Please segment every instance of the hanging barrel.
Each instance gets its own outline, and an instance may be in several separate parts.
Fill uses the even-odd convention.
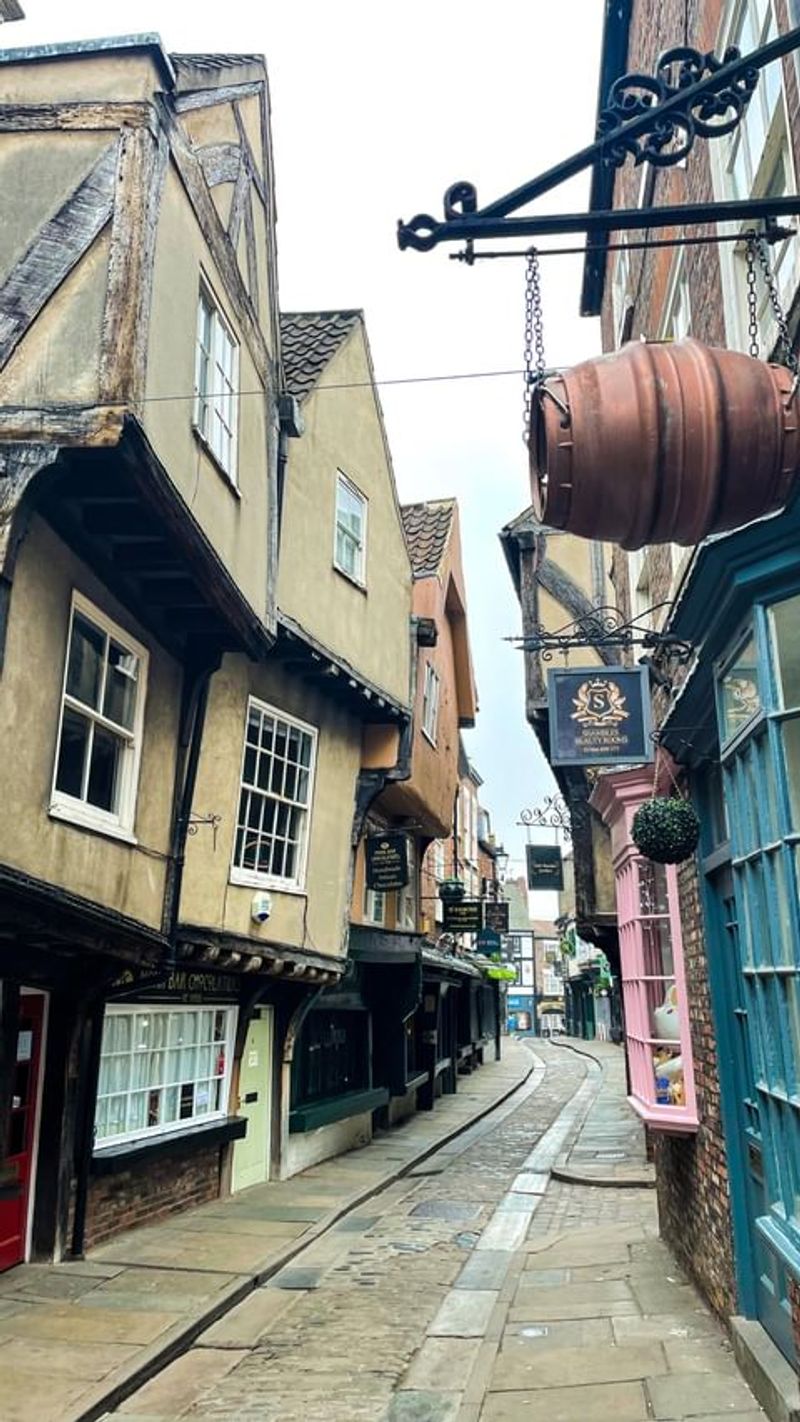
[[[740,526],[784,506],[800,463],[799,398],[791,398],[792,374],[784,367],[769,365],[744,354],[711,347],[691,338],[672,343],[637,342],[549,377],[533,391],[529,445],[534,512],[543,523],[584,537],[617,543],[629,549],[665,542],[693,545],[709,534]]]

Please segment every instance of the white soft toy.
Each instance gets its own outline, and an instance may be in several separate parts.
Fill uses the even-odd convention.
[[[653,1011],[654,1034],[657,1039],[665,1041],[680,1041],[680,1028],[676,988],[673,983],[667,990],[663,1004]]]

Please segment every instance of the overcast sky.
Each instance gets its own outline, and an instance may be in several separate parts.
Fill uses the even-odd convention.
[[[7,47],[155,30],[169,50],[264,52],[269,67],[277,181],[280,296],[283,309],[364,308],[378,380],[519,369],[522,359],[524,263],[517,260],[478,263],[471,269],[449,259],[452,244],[427,254],[399,253],[395,222],[424,210],[440,216],[443,191],[459,178],[475,182],[481,203],[501,195],[592,140],[603,0],[494,0],[487,4],[452,4],[439,0],[378,4],[373,0],[295,0],[200,2],[131,0],[125,5],[89,0],[23,0],[29,19],[2,27]],[[521,807],[538,805],[555,787],[524,716],[522,654],[501,640],[520,631],[520,615],[496,533],[530,502],[526,453],[522,440],[522,380],[511,376],[380,388],[401,501],[456,495],[460,505],[467,577],[469,622],[481,707],[478,726],[466,736],[468,751],[484,781],[482,799],[512,858],[511,873],[521,872],[525,832],[515,825]],[[555,256],[543,264],[547,365],[571,364],[599,350],[598,323],[578,318],[581,261]],[[579,210],[589,200],[587,175],[544,200],[549,210]]]

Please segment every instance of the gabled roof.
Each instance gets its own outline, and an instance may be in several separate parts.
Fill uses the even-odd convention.
[[[436,575],[439,571],[446,549],[452,525],[456,499],[449,499],[400,506],[406,540],[415,580]]]
[[[315,312],[283,312],[280,318],[283,360],[287,388],[290,394],[302,401],[311,393],[325,368],[357,324],[363,319],[363,313],[357,309],[348,310]]]

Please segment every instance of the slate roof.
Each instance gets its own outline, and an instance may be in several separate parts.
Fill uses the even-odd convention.
[[[401,506],[401,513],[407,545],[415,579],[436,575],[439,570],[451,530],[455,502],[453,498]]]
[[[302,401],[311,393],[325,368],[350,333],[362,318],[362,311],[356,309],[339,311],[282,313],[280,319],[283,359],[287,387],[291,395]]]

